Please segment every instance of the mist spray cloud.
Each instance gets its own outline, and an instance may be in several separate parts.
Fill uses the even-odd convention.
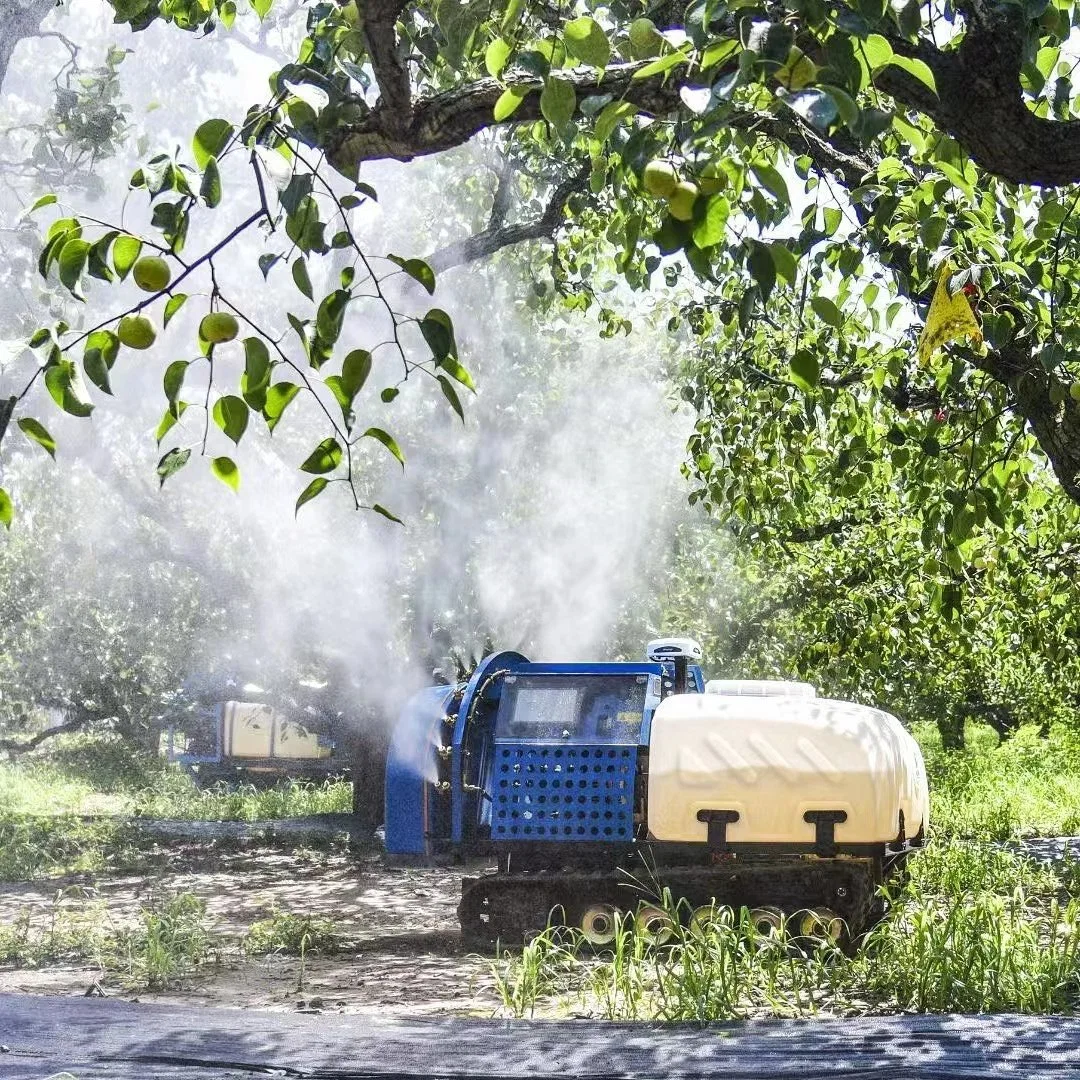
[[[594,319],[574,313],[536,315],[521,300],[533,286],[523,261],[505,253],[493,264],[464,267],[441,274],[434,302],[453,314],[463,361],[477,378],[478,394],[465,396],[465,425],[452,413],[432,380],[412,380],[392,406],[378,404],[378,388],[397,377],[386,359],[376,365],[359,420],[390,429],[407,455],[404,471],[375,443],[362,449],[360,468],[365,491],[405,520],[404,528],[353,508],[333,487],[293,518],[292,507],[303,479],[295,468],[323,434],[314,409],[297,402],[271,440],[253,429],[236,455],[243,476],[238,496],[227,490],[196,459],[158,495],[154,467],[159,451],[150,435],[164,406],[159,382],[166,361],[190,348],[200,308],[194,295],[151,361],[122,359],[116,373],[117,400],[103,403],[89,424],[47,415],[61,442],[59,485],[88,482],[72,461],[79,458],[103,489],[99,521],[83,523],[87,537],[107,535],[117,507],[155,505],[154,519],[170,532],[170,545],[198,553],[199,568],[232,615],[228,632],[208,628],[190,642],[191,667],[286,668],[321,658],[348,675],[357,714],[391,716],[406,694],[431,679],[431,666],[449,649],[477,656],[487,643],[518,649],[536,659],[604,659],[616,652],[615,626],[634,623],[634,607],[652,586],[675,524],[685,512],[679,467],[691,420],[671,406],[663,377],[671,349],[664,335],[638,320],[630,337],[602,341]],[[372,170],[381,203],[361,226],[370,251],[422,255],[446,240],[428,226],[467,217],[437,161]],[[305,304],[282,267],[264,283],[254,264],[262,242],[251,236],[238,245],[226,285],[276,331],[283,330],[285,310],[303,311]],[[132,101],[144,97],[151,69],[159,87],[179,84],[213,59],[205,44],[169,30],[166,53],[141,40],[124,71]],[[269,63],[263,58],[244,60],[231,52],[229,62],[210,74],[223,103],[247,103]],[[349,316],[339,348],[369,347],[385,337],[384,315],[372,307]],[[158,136],[189,138],[190,110],[163,92],[154,123]],[[132,158],[121,156],[105,168],[110,181],[97,212],[117,214]],[[137,545],[157,542],[125,524],[125,558],[152,560]],[[46,467],[30,456],[13,464],[29,481]],[[311,262],[317,292],[337,269]],[[240,193],[251,179],[226,173],[226,190]],[[221,361],[227,375],[241,363],[237,347]],[[226,201],[212,228],[226,228],[230,211]],[[454,168],[471,169],[466,150]],[[202,391],[193,375],[192,400]],[[125,209],[134,228],[138,211]]]

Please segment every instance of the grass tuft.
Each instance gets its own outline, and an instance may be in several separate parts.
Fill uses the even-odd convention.
[[[795,936],[795,920],[786,921],[778,934],[761,935],[749,921],[747,912],[721,908],[703,926],[691,929],[678,920],[684,914],[668,895],[659,901],[678,922],[672,940],[657,947],[627,916],[621,919],[614,942],[599,955],[588,952],[578,931],[550,927],[518,952],[505,951],[493,971],[504,1013],[518,1017],[580,1010],[609,1020],[718,1021],[760,1016],[793,1017],[824,1013],[975,1012],[1062,1013],[1080,1008],[1080,901],[1067,895],[1071,872],[1039,865],[1007,850],[954,840],[912,859],[910,880],[892,898],[887,916],[848,953],[830,941]]]
[[[254,922],[250,927],[243,943],[244,952],[248,955],[264,955],[272,953],[283,953],[293,955],[332,954],[341,950],[345,944],[332,921],[328,918],[297,914],[275,908],[268,918]]]

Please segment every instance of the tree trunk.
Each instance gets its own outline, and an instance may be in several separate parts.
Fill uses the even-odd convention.
[[[964,716],[958,710],[938,717],[937,724],[941,739],[943,748],[948,751],[956,751],[965,749]]]

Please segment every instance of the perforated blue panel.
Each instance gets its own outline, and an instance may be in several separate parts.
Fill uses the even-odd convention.
[[[577,841],[600,842],[631,841],[633,837],[633,800],[637,750],[635,746],[583,745],[542,746],[497,741],[492,786],[492,839],[528,841]]]

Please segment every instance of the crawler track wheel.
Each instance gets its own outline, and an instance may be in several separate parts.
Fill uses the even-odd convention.
[[[797,918],[797,927],[799,936],[813,942],[830,943],[840,946],[844,944],[847,933],[847,927],[842,918],[835,912],[828,908],[815,908],[799,914]]]
[[[748,914],[750,924],[757,935],[763,938],[773,938],[778,936],[783,932],[785,921],[783,912],[779,908],[768,906],[751,909]]]
[[[592,904],[582,915],[580,927],[585,940],[592,948],[603,948],[614,941],[618,932],[619,913],[611,904]]]
[[[674,920],[670,914],[662,908],[653,905],[645,904],[640,907],[635,917],[635,927],[638,933],[650,944],[656,946],[663,945],[673,937],[675,932]]]
[[[698,907],[692,912],[688,921],[688,928],[693,935],[700,936],[705,936],[713,929],[719,930],[731,925],[732,917],[730,909],[716,904],[710,904]]]

